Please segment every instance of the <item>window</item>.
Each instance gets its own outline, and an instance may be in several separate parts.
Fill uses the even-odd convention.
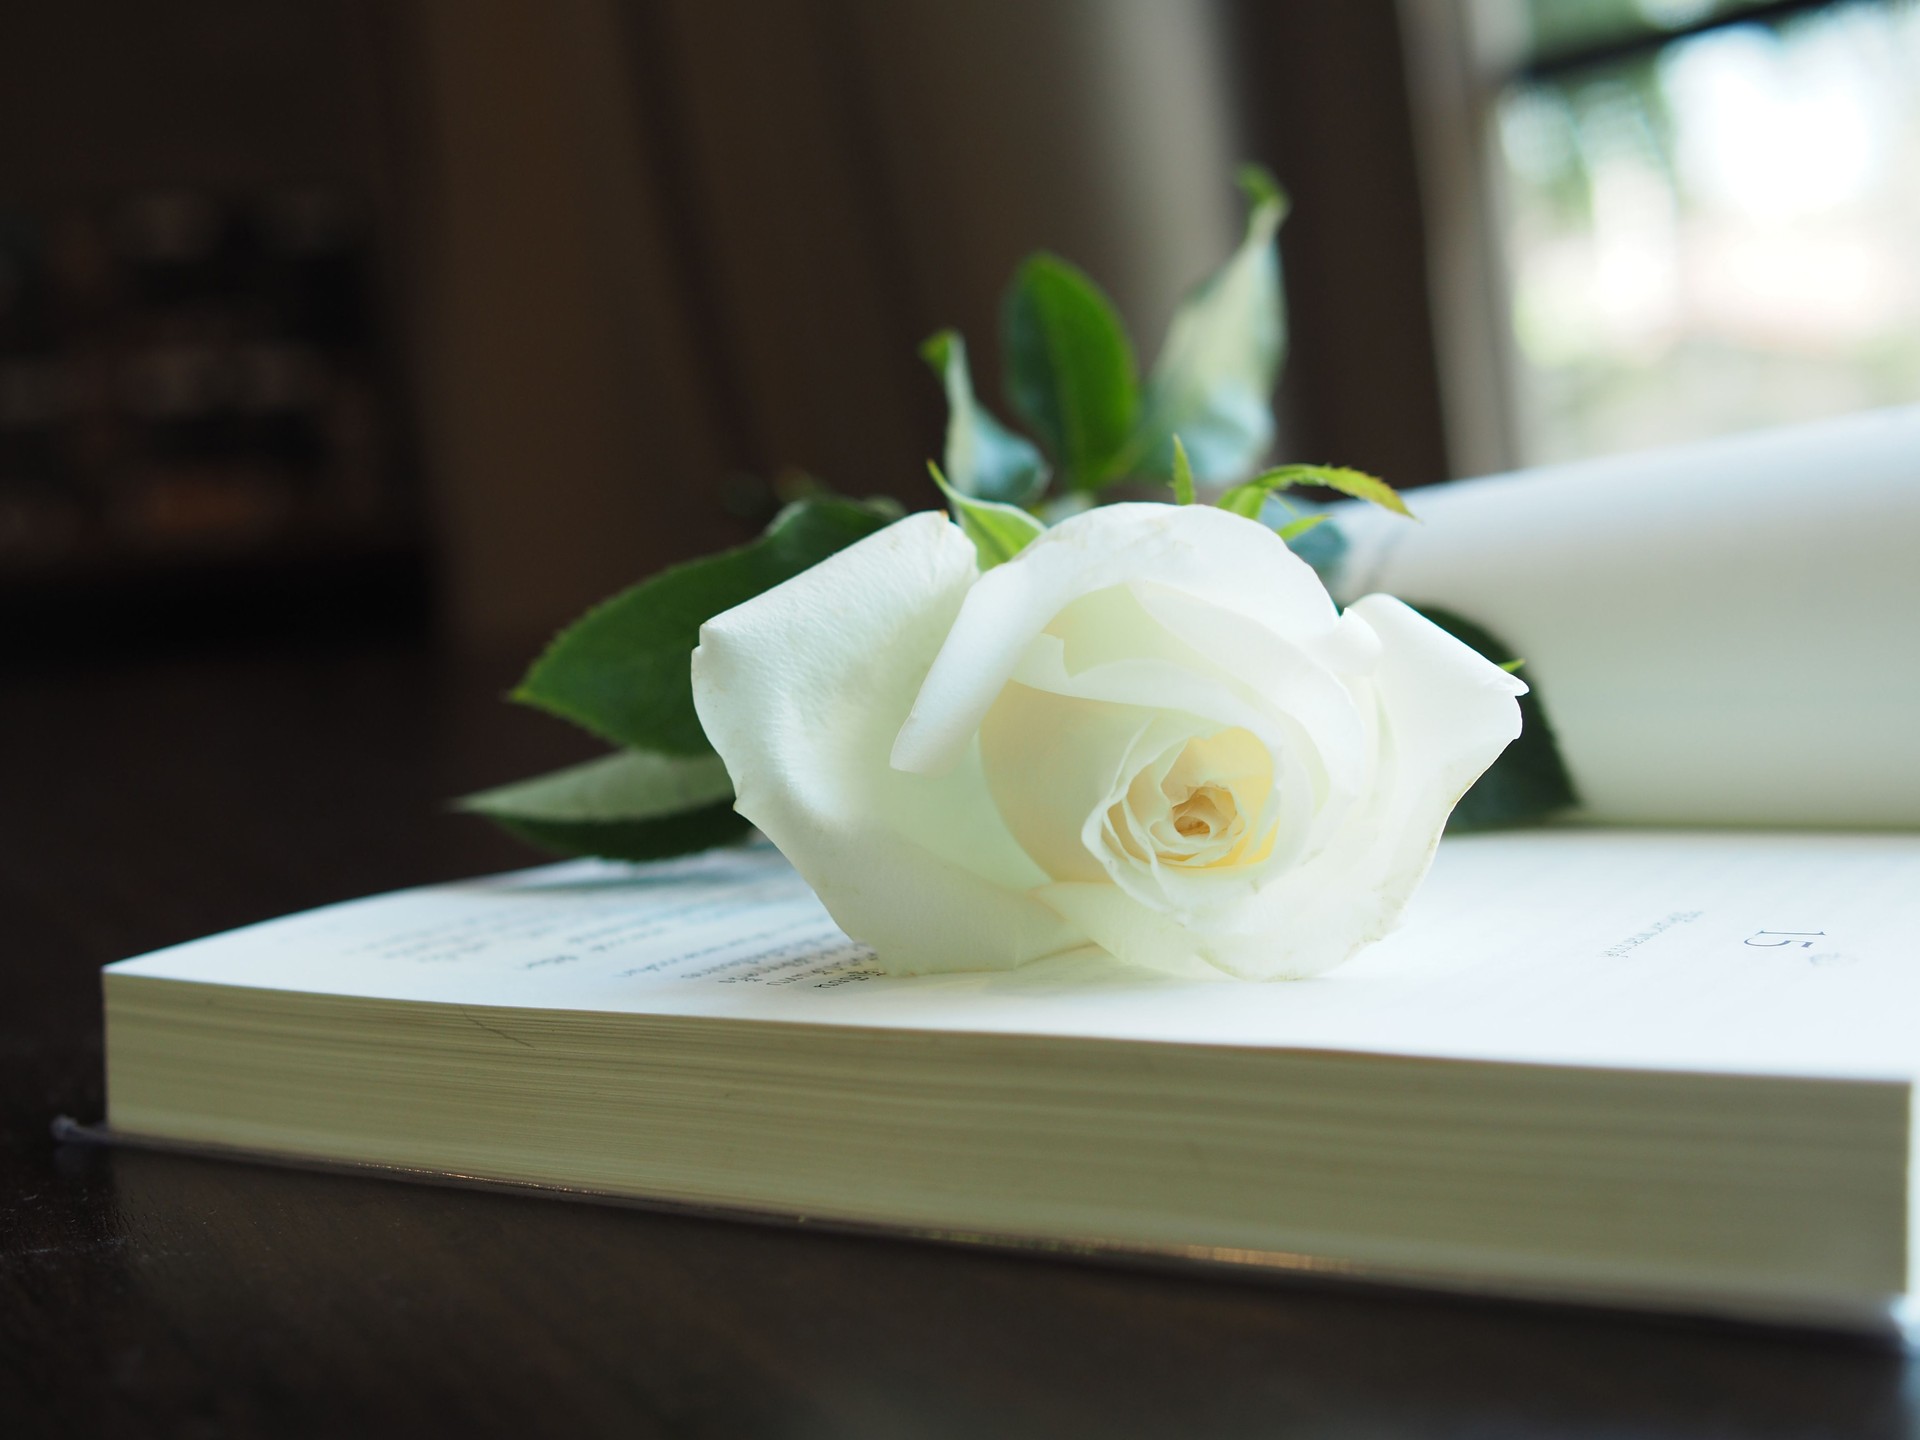
[[[1478,299],[1497,330],[1485,348],[1504,373],[1504,460],[1530,463],[1632,449],[1920,398],[1920,5],[1910,0],[1848,0],[1827,4],[1710,0],[1481,0],[1462,14],[1471,69],[1469,109],[1479,136],[1482,243],[1498,260]]]

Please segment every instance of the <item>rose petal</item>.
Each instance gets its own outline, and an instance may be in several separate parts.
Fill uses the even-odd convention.
[[[1178,976],[1219,979],[1223,970],[1204,955],[1192,932],[1176,918],[1143,905],[1115,885],[1068,882],[1049,885],[1036,893],[1091,942],[1119,961]]]
[[[1139,739],[1165,713],[1151,708],[1070,697],[1012,682],[1004,688],[982,724],[979,746],[996,805],[1013,836],[1051,879],[1101,880],[1105,873],[1101,858],[1085,842],[1086,825],[1103,817],[1127,778],[1121,770]]]
[[[941,515],[927,512],[893,524],[769,591],[706,622],[692,661],[694,697],[701,723],[734,780],[737,810],[766,833],[805,877],[844,931],[880,951],[891,969],[912,970],[1004,968],[1071,948],[1082,940],[1028,892],[1049,878],[1022,852],[991,803],[974,744],[960,746],[955,768],[939,779],[895,771],[887,763],[893,740],[978,571],[973,544]]]
[[[1231,727],[1246,729],[1266,746],[1274,765],[1280,829],[1262,864],[1276,870],[1292,865],[1321,842],[1320,833],[1351,809],[1350,793],[1332,790],[1316,741],[1320,738],[1289,715],[1264,705],[1198,657],[1187,667],[1163,660],[1113,661],[1070,674],[1064,665],[1062,643],[1052,634],[1042,634],[1031,644],[1018,669],[1018,683],[1079,699],[1133,705],[1177,720],[1182,728],[1165,744]],[[1259,877],[1249,874],[1159,872],[1157,867],[1151,885],[1177,908],[1221,903],[1227,891],[1248,889]],[[1116,868],[1115,882],[1133,889],[1147,883],[1148,877]]]
[[[1299,977],[1329,969],[1393,928],[1429,864],[1448,814],[1460,796],[1520,731],[1516,697],[1525,685],[1391,597],[1375,595],[1357,602],[1346,612],[1371,626],[1382,643],[1373,679],[1355,683],[1372,694],[1378,718],[1381,767],[1367,802],[1326,850],[1279,874],[1241,905],[1185,910],[1176,916],[1141,903],[1126,887],[1067,883],[1048,885],[1039,896],[1091,939],[1123,961],[1188,974],[1197,962],[1248,980]]]
[[[893,763],[900,769],[931,775],[957,764],[971,737],[1033,640],[1074,598],[1125,583],[1155,583],[1259,617],[1283,633],[1307,639],[1332,632],[1338,615],[1315,573],[1266,526],[1212,507],[1121,504],[1092,509],[1063,522],[1032,542],[1016,561],[984,574],[965,599],[946,646],[931,669],[892,750]]]
[[[1231,679],[1238,689],[1268,710],[1291,721],[1317,752],[1331,789],[1349,794],[1365,783],[1367,759],[1362,726],[1350,692],[1329,668],[1327,661],[1248,614],[1208,604],[1158,586],[1144,586],[1138,592],[1140,604],[1156,622]],[[1349,665],[1368,655],[1370,631],[1343,618],[1314,639]],[[1378,643],[1375,638],[1368,664],[1377,663]]]
[[[1390,788],[1396,802],[1386,819],[1387,853],[1380,883],[1393,898],[1394,917],[1428,870],[1444,824],[1458,800],[1521,731],[1517,700],[1529,687],[1391,595],[1374,594],[1353,603],[1346,612],[1363,618],[1382,640],[1382,659],[1374,677],[1396,781]]]

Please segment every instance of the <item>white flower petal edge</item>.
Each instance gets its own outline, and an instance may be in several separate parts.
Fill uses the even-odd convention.
[[[793,861],[841,925],[895,971],[1003,968],[1088,946],[1157,971],[1271,979],[1320,973],[1391,930],[1428,867],[1452,805],[1519,732],[1521,683],[1391,597],[1369,596],[1338,613],[1312,570],[1265,526],[1208,507],[1106,506],[1061,523],[1008,563],[980,576],[971,543],[938,513],[905,519],[705,625],[692,665],[696,709],[736,784],[737,804]]]
[[[1006,968],[1085,944],[1058,916],[1031,894],[1049,878],[1021,850],[999,817],[978,767],[977,746],[962,745],[954,768],[938,779],[898,772],[888,764],[893,742],[978,573],[975,546],[942,514],[930,511],[899,521],[704,625],[691,663],[696,712],[735,783],[737,810],[762,830],[796,866],[846,933],[874,947],[895,971]]]
[[[1339,614],[1315,573],[1266,528],[1210,506],[1119,504],[1083,512],[1035,539],[1016,560],[983,575],[970,593],[894,747],[893,764],[903,769],[931,774],[956,763],[1003,686],[1012,677],[1030,643],[1071,600],[1109,587],[1150,580],[1232,610],[1259,613],[1270,623],[1318,639],[1331,635]],[[1274,564],[1273,547],[1290,563]]]
[[[1380,773],[1367,797],[1325,848],[1271,878],[1245,903],[1213,914],[1155,911],[1112,884],[1054,883],[1038,893],[1098,946],[1122,960],[1159,969],[1191,973],[1196,960],[1243,979],[1301,978],[1326,971],[1397,927],[1405,906],[1430,866],[1448,815],[1463,793],[1520,731],[1516,699],[1527,687],[1389,595],[1371,595],[1348,607],[1346,615],[1367,623],[1381,641],[1379,664],[1355,689],[1370,688],[1377,704]]]

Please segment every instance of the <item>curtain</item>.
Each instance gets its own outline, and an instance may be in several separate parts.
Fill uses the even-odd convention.
[[[942,401],[915,348],[935,328],[954,324],[969,338],[981,391],[998,407],[997,296],[1023,254],[1051,248],[1086,268],[1114,297],[1147,362],[1180,293],[1228,253],[1240,222],[1232,170],[1243,158],[1269,162],[1293,190],[1298,208],[1284,235],[1297,340],[1281,447],[1293,457],[1374,466],[1403,481],[1437,478],[1440,450],[1410,145],[1391,0],[1329,6],[1194,0],[414,0],[402,37],[412,194],[406,246],[416,383],[434,492],[445,614],[468,648],[525,644],[596,598],[673,559],[747,538],[777,503],[771,481],[802,472],[841,489],[930,503],[923,461],[939,451]]]

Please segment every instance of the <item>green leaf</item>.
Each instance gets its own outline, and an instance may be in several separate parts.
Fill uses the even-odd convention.
[[[1172,441],[1172,484],[1176,503],[1183,506],[1195,503],[1196,495],[1194,477],[1187,453],[1180,437],[1176,434]]]
[[[1278,527],[1277,533],[1282,540],[1290,542],[1330,519],[1329,515],[1323,513],[1301,516]]]
[[[1287,209],[1286,197],[1270,174],[1256,167],[1246,167],[1239,180],[1250,204],[1242,244],[1221,268],[1190,292],[1176,313],[1145,388],[1143,421],[1131,449],[1137,469],[1156,476],[1171,473],[1173,436],[1184,439],[1193,471],[1203,482],[1222,483],[1245,477],[1265,454],[1273,439],[1272,399],[1285,353],[1285,321],[1276,236]]]
[[[944,451],[945,475],[959,493],[1013,505],[1031,505],[1044,494],[1051,471],[1036,446],[1000,424],[978,404],[973,388],[964,341],[956,331],[944,330],[927,339],[920,354],[942,379],[949,405]]]
[[[1269,469],[1251,480],[1229,488],[1215,501],[1218,507],[1251,518],[1259,518],[1270,495],[1297,485],[1320,485],[1376,504],[1408,518],[1414,518],[1396,491],[1384,481],[1358,470],[1322,465],[1294,464]]]
[[[1457,804],[1447,827],[1455,832],[1516,826],[1538,821],[1579,802],[1578,796],[1552,730],[1538,685],[1518,700],[1523,730]],[[1443,608],[1415,605],[1422,615],[1497,665],[1513,655],[1513,648],[1470,620]]]
[[[715,755],[686,757],[639,751],[624,751],[532,779],[481,792],[456,802],[459,809],[486,816],[529,842],[561,853],[628,860],[651,860],[708,849],[744,835],[750,827],[732,808],[733,789],[723,764]]]
[[[1134,353],[1110,301],[1082,271],[1057,257],[1039,253],[1021,264],[1002,307],[1009,403],[1046,445],[1073,488],[1096,488],[1118,477],[1140,408]]]
[[[1258,483],[1251,482],[1232,488],[1221,497],[1220,506],[1270,526],[1298,557],[1310,565],[1329,588],[1334,586],[1342,560],[1348,548],[1348,541],[1331,512],[1323,509],[1302,512],[1300,507],[1285,502]]]
[[[1343,494],[1370,502],[1410,519],[1414,517],[1397,492],[1386,482],[1364,472],[1344,467],[1304,464],[1293,464],[1266,470],[1248,484],[1259,486],[1268,491],[1278,491],[1297,485],[1315,485],[1333,489]]]
[[[653,819],[732,800],[734,792],[728,773],[719,755],[681,756],[634,750],[624,750],[533,778],[474,793],[454,803],[462,810],[491,816],[554,820],[601,821]]]
[[[808,500],[787,507],[758,539],[744,546],[668,569],[603,603],[560,634],[529,671],[512,698],[574,722],[618,745],[682,755],[711,753],[691,702],[690,656],[702,622],[777,585],[889,523],[890,517],[876,507],[845,500]]]
[[[557,854],[627,861],[653,861],[702,851],[741,840],[752,827],[727,801],[667,819],[652,821],[561,821],[505,816],[490,817],[502,828],[530,844]]]
[[[976,548],[980,570],[984,571],[1013,558],[1030,542],[1044,532],[1045,526],[1031,514],[1014,506],[973,498],[959,493],[949,484],[937,465],[929,462],[929,471],[951,507],[954,518]]]
[[[1267,487],[1250,482],[1231,487],[1216,500],[1216,507],[1250,519],[1259,519],[1270,492]]]

